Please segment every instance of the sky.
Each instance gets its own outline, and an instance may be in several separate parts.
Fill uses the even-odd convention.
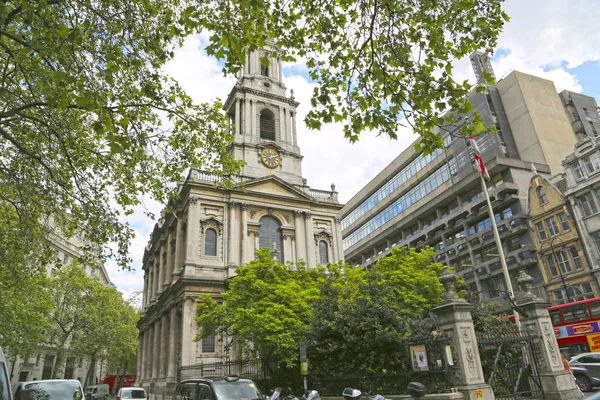
[[[497,80],[515,70],[553,80],[558,91],[566,89],[592,96],[600,103],[600,30],[598,26],[600,0],[506,0],[503,7],[511,18],[501,34],[492,62]],[[298,108],[298,141],[303,156],[303,174],[311,188],[329,190],[332,183],[336,185],[340,201],[345,203],[372,179],[417,138],[408,128],[401,129],[397,141],[367,133],[361,135],[359,142],[351,144],[344,138],[341,125],[335,124],[324,125],[320,131],[309,131],[302,121],[308,111],[310,97],[314,84],[307,79],[306,70],[302,64],[284,65],[284,82],[300,104]],[[206,55],[207,35],[196,35],[188,38],[170,63],[165,67],[165,71],[177,80],[192,98],[199,103],[213,100],[218,97],[224,100],[235,83],[235,78],[223,76],[218,61]],[[110,279],[126,297],[143,288],[142,256],[155,223],[144,215],[144,207],[158,214],[163,206],[147,200],[127,221],[135,231],[136,237],[132,240],[130,256],[133,260],[131,271],[122,271],[110,259],[106,265]],[[454,73],[456,80],[475,80],[467,57],[454,63]]]

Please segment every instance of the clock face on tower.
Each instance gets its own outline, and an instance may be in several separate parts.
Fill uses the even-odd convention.
[[[280,157],[278,153],[275,149],[269,148],[267,148],[262,150],[261,156],[261,160],[264,165],[270,168],[274,168],[278,166],[280,162]]]

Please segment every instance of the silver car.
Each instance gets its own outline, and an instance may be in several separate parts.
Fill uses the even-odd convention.
[[[572,357],[569,363],[573,374],[580,389],[584,392],[591,391],[594,386],[600,385],[600,353],[583,353],[576,356]]]

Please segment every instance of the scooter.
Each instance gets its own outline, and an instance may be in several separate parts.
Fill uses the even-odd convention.
[[[343,397],[347,400],[360,400],[363,395],[366,399],[367,400],[388,400],[383,396],[379,394],[377,394],[374,396],[370,396],[368,393],[364,392],[364,393],[357,389],[349,388],[345,388],[343,392]]]
[[[427,392],[426,387],[422,383],[416,382],[410,382],[408,385],[407,390],[411,397],[404,400],[410,400],[419,399],[423,397]],[[345,400],[359,400],[363,394],[360,390],[351,388],[345,388],[343,392],[343,396]],[[383,396],[377,393],[375,396],[371,396],[367,393],[363,393],[367,400],[388,400]]]

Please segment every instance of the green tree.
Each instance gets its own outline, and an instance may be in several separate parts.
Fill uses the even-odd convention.
[[[441,138],[432,133],[433,126],[446,124],[456,115],[473,111],[467,100],[470,84],[453,80],[451,63],[477,49],[493,49],[507,16],[501,9],[501,0],[386,1],[374,0],[332,2],[307,0],[275,1],[233,0],[219,1],[179,0],[5,0],[0,2],[0,160],[0,201],[23,210],[28,220],[39,222],[42,215],[54,215],[56,225],[67,237],[78,229],[110,255],[109,241],[118,243],[116,257],[122,266],[127,265],[128,244],[133,232],[119,216],[130,213],[146,194],[164,203],[176,196],[173,185],[190,165],[201,166],[223,177],[240,169],[227,147],[234,137],[226,127],[220,103],[196,104],[161,69],[174,55],[173,49],[189,34],[205,30],[212,32],[207,52],[225,61],[224,72],[238,72],[248,51],[264,46],[272,38],[284,50],[283,60],[305,59],[311,78],[317,83],[306,122],[317,130],[323,122],[343,122],[346,137],[355,142],[364,130],[378,129],[381,133],[395,138],[401,115],[423,138],[422,144],[426,150],[441,146]],[[481,120],[476,114],[464,131],[483,131]],[[447,108],[457,111],[444,117]]]
[[[256,349],[262,351],[262,359],[269,359],[273,354],[290,365],[298,359],[298,344],[304,340],[312,314],[311,305],[319,296],[319,286],[323,279],[324,269],[306,269],[303,264],[290,264],[284,265],[276,262],[270,257],[269,248],[256,251],[256,259],[247,264],[236,269],[237,276],[230,281],[227,290],[222,293],[222,303],[216,301],[209,295],[201,296],[197,314],[197,324],[202,329],[197,339],[203,338],[216,333],[233,338],[240,343],[249,343]]]
[[[81,333],[73,337],[70,348],[75,352],[86,356],[91,362],[84,382],[86,385],[90,378],[96,375],[94,368],[97,360],[106,354],[110,365],[124,370],[129,366],[135,367],[135,361],[137,354],[138,339],[137,322],[140,315],[123,299],[122,294],[113,287],[102,284],[98,278],[94,276],[91,280],[91,291],[90,295],[92,299],[80,316],[83,323]]]
[[[133,232],[121,217],[133,212],[133,207],[140,204],[142,195],[149,195],[165,204],[175,196],[174,185],[191,165],[201,166],[219,175],[236,172],[239,165],[226,149],[233,137],[226,127],[219,100],[209,104],[194,104],[178,85],[163,74],[160,69],[173,55],[173,49],[195,27],[180,15],[185,2],[177,0],[35,0],[6,0],[0,2],[0,167],[0,212],[17,211],[32,224],[37,223],[48,231],[57,228],[67,237],[80,230],[92,244],[102,247],[124,267],[128,261],[128,245]],[[42,216],[53,215],[53,226],[42,225]],[[116,254],[111,254],[110,242],[117,242]]]
[[[13,361],[19,356],[27,357],[43,339],[48,322],[47,316],[52,306],[49,299],[48,280],[44,263],[52,254],[44,242],[40,240],[41,233],[36,224],[32,225],[21,223],[21,216],[13,206],[0,201],[0,322],[0,345],[4,350],[8,358]]]
[[[430,249],[419,251],[404,248],[393,250],[391,256],[381,259],[370,270],[349,266],[335,267],[322,288],[321,296],[314,308],[310,334],[309,356],[313,366],[318,366],[317,374],[323,373],[343,375],[351,373],[362,373],[379,371],[401,367],[403,363],[403,351],[410,329],[410,322],[414,317],[427,311],[441,300],[442,286],[437,278],[443,267],[440,263],[431,263],[434,252]]]
[[[45,344],[56,348],[57,354],[51,377],[56,379],[62,371],[64,359],[68,352],[71,345],[76,346],[79,340],[83,340],[87,321],[91,318],[85,314],[92,309],[96,300],[94,294],[96,281],[87,275],[80,265],[73,263],[53,271],[52,280],[50,288],[53,308],[49,316],[49,327],[46,335],[47,339]]]
[[[309,127],[319,129],[324,122],[343,122],[345,136],[355,142],[364,130],[379,129],[380,133],[396,138],[399,120],[402,116],[423,139],[423,145],[428,149],[442,146],[441,138],[433,134],[432,128],[454,121],[457,115],[472,112],[472,107],[466,100],[471,87],[467,82],[457,82],[452,75],[452,62],[480,49],[492,50],[496,46],[498,35],[508,17],[501,9],[502,0],[405,0],[395,1],[379,0],[325,1],[303,0],[278,1],[226,0],[222,1],[197,1],[186,10],[183,16],[210,30],[212,34],[208,52],[226,60],[224,71],[235,72],[243,63],[246,52],[263,46],[270,38],[285,50],[284,60],[305,59],[310,77],[317,82],[306,121]],[[477,114],[462,133],[482,132],[484,127]],[[454,109],[455,114],[443,116],[448,109]]]

